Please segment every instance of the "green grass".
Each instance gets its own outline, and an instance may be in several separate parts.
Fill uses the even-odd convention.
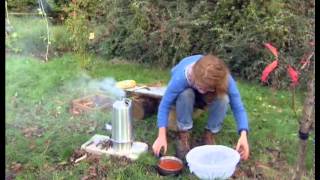
[[[47,41],[47,34],[46,23],[41,17],[37,16],[20,17],[10,16],[10,22],[13,28],[13,32],[11,32],[9,36],[6,36],[6,48],[10,49],[11,51],[25,55],[37,55],[46,53]],[[62,51],[71,50],[71,36],[68,32],[65,26],[61,25],[53,26],[52,27],[49,21],[50,49],[50,57],[56,54],[51,54],[58,50]]]
[[[81,162],[79,166],[57,169],[57,164],[68,160],[74,150],[91,137],[87,132],[91,127],[95,127],[94,133],[107,134],[102,128],[106,122],[110,122],[111,114],[94,113],[73,118],[68,111],[70,101],[80,96],[86,84],[81,82],[84,73],[93,79],[101,80],[106,77],[112,77],[118,80],[133,79],[140,83],[148,83],[161,80],[167,82],[169,78],[169,70],[161,70],[134,64],[115,64],[95,57],[89,69],[85,71],[78,67],[78,55],[67,54],[59,58],[54,59],[46,63],[42,63],[38,60],[26,57],[11,56],[6,59],[6,167],[9,171],[11,162],[20,162],[24,168],[18,175],[18,179],[36,179],[49,177],[55,179],[78,179],[86,175],[90,162]],[[281,159],[285,160],[291,168],[295,163],[298,145],[297,136],[298,123],[290,107],[290,95],[285,91],[277,91],[273,94],[268,88],[239,81],[238,85],[250,120],[250,128],[249,139],[251,151],[250,160],[242,163],[243,167],[249,167],[257,161],[267,163],[274,160],[268,149],[279,151]],[[110,158],[103,158],[108,171],[106,176],[112,179],[127,179],[127,177],[147,179],[153,178],[162,179],[153,168],[157,161],[150,151],[137,161],[127,166],[120,166]],[[157,135],[156,115],[142,121],[135,121],[134,125],[136,140],[147,142],[150,148]],[[217,137],[217,143],[233,147],[237,140],[236,128],[231,111],[229,111],[221,132]],[[45,129],[41,137],[24,137],[23,128],[35,126]],[[207,113],[197,119],[193,132],[194,138],[201,136],[201,132],[206,121]],[[311,171],[313,159],[313,151],[308,147],[307,162],[307,168]],[[195,177],[185,170],[179,178],[183,179],[191,179]],[[169,138],[169,154],[174,154],[174,140]],[[297,107],[300,116],[302,109],[302,102],[298,100]],[[311,139],[307,146],[313,147]],[[31,144],[35,144],[33,148],[29,148]]]

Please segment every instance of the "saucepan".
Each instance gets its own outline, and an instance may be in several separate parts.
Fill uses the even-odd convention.
[[[174,156],[161,156],[159,160],[157,165],[157,169],[159,174],[165,176],[176,176],[180,174],[182,172],[184,165],[182,160]]]

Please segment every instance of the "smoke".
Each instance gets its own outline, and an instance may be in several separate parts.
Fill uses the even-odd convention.
[[[108,108],[104,109],[96,109],[84,114],[88,119],[95,120],[99,125],[96,127],[105,127],[105,123],[111,123],[112,115],[111,111],[112,109],[112,104],[117,100],[125,96],[125,91],[116,87],[116,80],[112,77],[105,77],[101,79],[93,78],[88,75],[84,73],[79,75],[75,78],[66,83],[62,86],[60,88],[61,95],[64,97],[64,101],[71,102],[74,100],[82,99],[88,97],[99,94],[105,97],[102,99],[95,99],[94,102],[97,106],[95,107],[99,108],[102,105],[108,104]],[[70,109],[72,106],[72,102],[69,107]]]
[[[18,17],[10,16],[10,25],[6,23],[6,28],[10,29],[6,37],[6,48],[12,52],[17,53],[23,55],[33,55],[38,56],[42,54],[45,54],[46,50],[47,41],[46,40],[47,34],[46,29],[46,25],[43,20],[39,17],[33,16],[28,16]],[[54,32],[50,32],[51,38],[53,33]],[[51,29],[51,24],[50,27]]]
[[[81,75],[76,78],[76,79],[69,83],[67,85],[66,89],[70,91],[72,91],[72,95],[75,96],[85,96],[94,94],[99,93],[101,93],[107,96],[112,99],[119,99],[125,96],[125,91],[121,89],[116,87],[116,81],[114,78],[110,77],[106,77],[102,79],[96,79],[92,78],[86,74],[81,74]]]
[[[101,80],[94,80],[90,81],[88,85],[89,85],[90,89],[98,89],[104,93],[112,96],[113,97],[118,98],[116,99],[121,98],[125,96],[125,92],[123,90],[116,87],[116,81],[112,78],[108,77]]]

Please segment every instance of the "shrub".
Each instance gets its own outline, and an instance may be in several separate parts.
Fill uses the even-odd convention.
[[[52,35],[51,46],[55,51],[59,51],[64,52],[73,50],[72,49],[71,34],[67,30],[65,26],[53,26],[52,28],[51,26]]]
[[[17,51],[13,50],[16,52],[20,52],[25,54],[29,54],[41,52],[45,52],[46,50],[46,27],[45,23],[39,18],[33,17],[13,18],[13,16],[10,20],[12,24],[13,28],[13,33],[8,36],[6,36],[6,48],[16,49]]]
[[[78,16],[70,17],[68,25],[73,35],[75,49],[84,48],[93,52],[101,54],[107,57],[121,57],[133,61],[159,65],[163,67],[172,66],[184,57],[192,54],[203,53],[214,53],[223,58],[229,65],[232,72],[245,79],[258,81],[263,67],[271,61],[270,56],[263,47],[263,43],[271,42],[280,49],[284,55],[290,59],[293,65],[298,63],[305,47],[306,42],[312,39],[314,12],[313,1],[283,0],[275,1],[271,0],[263,1],[236,0],[196,1],[184,1],[136,0],[132,1],[120,0],[93,1],[85,0],[79,0],[69,6]],[[103,26],[103,31],[99,33],[93,42],[81,37],[93,31],[98,24]],[[73,27],[77,31],[72,31]]]
[[[13,10],[19,12],[23,12],[28,11],[26,12],[30,11],[35,8],[38,7],[38,1],[32,0],[7,0],[8,9]]]

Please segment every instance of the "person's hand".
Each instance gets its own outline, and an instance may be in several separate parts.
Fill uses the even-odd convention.
[[[247,160],[249,157],[249,147],[247,137],[247,133],[246,131],[242,131],[236,147],[236,149],[240,154],[241,159],[243,160]]]
[[[163,147],[164,151],[164,155],[166,153],[167,149],[167,144],[166,133],[166,129],[164,128],[160,128],[159,130],[159,134],[157,138],[153,144],[152,148],[155,155],[158,156],[159,156],[160,152]]]

